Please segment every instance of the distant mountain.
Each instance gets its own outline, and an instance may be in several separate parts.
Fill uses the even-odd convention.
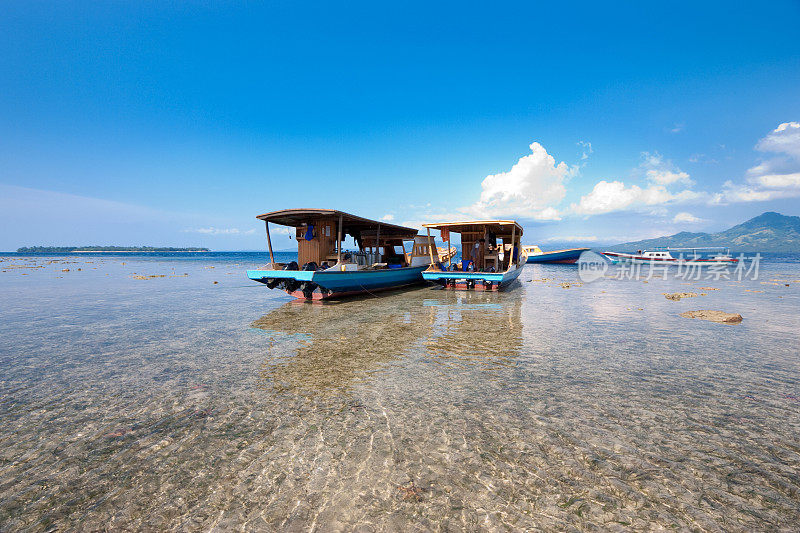
[[[610,249],[619,251],[644,250],[659,246],[680,247],[696,247],[719,246],[730,247],[732,251],[749,252],[800,252],[800,217],[794,216],[787,216],[774,212],[766,212],[758,216],[724,231],[716,233],[703,233],[681,232],[674,235],[626,243],[610,247]]]

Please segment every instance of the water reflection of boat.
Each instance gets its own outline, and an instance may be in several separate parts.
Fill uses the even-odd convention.
[[[573,264],[577,262],[581,254],[585,251],[591,250],[588,248],[580,248],[568,249],[545,252],[540,249],[539,246],[533,245],[531,246],[523,246],[523,250],[527,253],[527,263],[569,264]]]
[[[279,288],[298,298],[317,300],[402,287],[422,282],[421,272],[427,268],[431,261],[446,260],[455,253],[455,249],[442,250],[434,248],[428,251],[428,241],[418,237],[416,229],[367,219],[339,211],[322,209],[290,209],[260,215],[256,218],[265,221],[271,263],[263,269],[247,271],[248,277],[272,288]],[[294,228],[298,247],[298,260],[284,264],[275,262],[269,231],[269,222]],[[354,238],[359,250],[344,251],[341,244],[348,235]],[[411,250],[406,253],[405,242],[410,242]]]
[[[368,379],[390,362],[405,355],[414,348],[419,349],[419,343],[430,331],[431,317],[435,311],[420,306],[420,292],[427,294],[427,288],[405,292],[395,291],[384,293],[387,297],[349,300],[344,302],[309,306],[298,302],[289,302],[253,322],[252,326],[270,335],[270,355],[261,372],[262,378],[278,389],[298,389],[308,395],[312,395],[346,391],[362,380]]]
[[[442,365],[460,364],[483,369],[512,364],[512,358],[518,355],[522,346],[521,291],[500,297],[496,293],[432,291],[426,287],[415,290],[391,292],[384,298],[355,299],[333,304],[305,305],[299,302],[289,302],[253,322],[252,326],[270,337],[267,345],[269,352],[260,372],[264,384],[274,389],[292,391],[309,397],[345,393],[359,386],[367,386],[383,374],[404,366],[392,362],[411,356],[421,356],[422,366],[432,363]]]
[[[505,287],[518,278],[524,266],[526,256],[520,245],[523,228],[514,221],[497,220],[426,224],[422,225],[427,228],[429,239],[431,229],[441,231],[441,238],[449,244],[451,232],[460,233],[463,259],[460,264],[449,261],[447,266],[431,261],[431,266],[421,274],[425,280],[438,283],[447,288],[481,290],[497,290]]]
[[[511,364],[511,359],[519,354],[523,344],[521,312],[524,295],[522,291],[515,291],[501,297],[494,293],[438,291],[442,298],[427,298],[422,305],[436,309],[430,334],[424,343],[430,356],[436,356],[440,362],[450,362],[454,364],[504,365]]]

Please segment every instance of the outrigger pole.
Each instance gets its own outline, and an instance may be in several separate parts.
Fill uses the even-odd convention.
[[[266,232],[270,257],[270,263],[274,265],[274,258],[269,229],[269,222],[265,220]]]

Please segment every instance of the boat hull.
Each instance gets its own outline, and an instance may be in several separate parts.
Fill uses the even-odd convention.
[[[735,265],[739,260],[735,258],[723,259],[713,259],[715,258],[704,259],[700,258],[696,259],[686,259],[670,257],[661,258],[659,257],[648,257],[631,254],[627,254],[614,252],[603,252],[602,254],[614,263],[625,263],[638,264],[661,265],[690,266],[714,266]]]
[[[587,248],[577,248],[575,249],[560,250],[534,255],[529,255],[527,259],[527,263],[538,263],[561,264],[573,264],[577,262],[582,252],[590,250]]]
[[[520,263],[519,267],[509,271],[496,273],[476,272],[446,271],[426,271],[422,273],[422,277],[427,281],[438,283],[446,288],[458,290],[496,291],[505,288],[512,282],[518,278],[522,271],[525,263]]]
[[[280,281],[287,280],[297,286],[290,289],[283,289],[289,294],[300,299],[315,300],[321,300],[368,293],[414,285],[423,282],[422,271],[426,269],[428,265],[423,266],[376,270],[344,271],[327,270],[323,271],[247,270],[248,278],[266,284],[274,280]],[[278,286],[285,287],[284,283]]]

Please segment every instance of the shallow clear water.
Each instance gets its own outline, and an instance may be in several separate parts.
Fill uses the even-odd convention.
[[[200,258],[120,256],[4,257],[0,269],[0,529],[277,529],[300,530],[597,529],[796,530],[800,521],[800,263],[791,257],[768,260],[756,281],[604,280],[579,285],[574,267],[529,265],[511,291],[496,293],[459,293],[426,288],[324,305],[300,303],[245,278],[244,271],[266,261],[262,256],[238,255]],[[711,309],[740,313],[745,319],[737,326],[680,318],[681,311]],[[671,302],[662,293],[693,292],[704,295]]]

